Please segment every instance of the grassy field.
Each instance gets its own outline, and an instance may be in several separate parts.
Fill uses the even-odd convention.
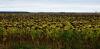
[[[1,11],[0,16],[0,49],[100,49],[100,13],[40,13],[42,12],[38,13],[27,13],[29,12],[23,13],[16,13],[12,12],[12,13],[7,12],[5,13],[6,12],[2,13]]]

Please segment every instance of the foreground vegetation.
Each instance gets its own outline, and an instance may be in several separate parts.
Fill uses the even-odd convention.
[[[78,14],[80,13],[75,14],[59,13],[1,13],[0,16],[0,49],[100,49],[100,15],[98,14]]]

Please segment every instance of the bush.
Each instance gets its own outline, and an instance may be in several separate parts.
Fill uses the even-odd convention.
[[[3,27],[0,27],[0,35],[3,35],[5,30],[4,29]]]

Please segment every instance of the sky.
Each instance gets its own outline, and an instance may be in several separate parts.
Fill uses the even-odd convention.
[[[20,11],[35,12],[100,12],[100,0],[0,0],[0,11]]]

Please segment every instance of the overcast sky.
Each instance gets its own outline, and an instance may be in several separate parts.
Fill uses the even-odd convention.
[[[100,12],[100,0],[0,0],[0,11],[22,11],[37,12]]]

